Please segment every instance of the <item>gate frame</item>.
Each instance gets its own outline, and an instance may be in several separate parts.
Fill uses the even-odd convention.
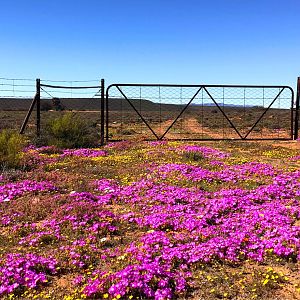
[[[294,136],[294,140],[297,140],[299,136],[299,114],[300,96],[300,77],[298,77],[297,80],[297,91],[295,107],[295,127]]]
[[[197,85],[163,84],[147,84],[131,83],[127,84],[123,83],[117,83],[109,85],[106,89],[105,104],[105,142],[114,141],[121,141],[119,140],[109,140],[109,91],[111,87],[116,87],[124,98],[123,100],[127,101],[132,108],[139,116],[145,124],[151,131],[158,141],[162,140],[178,119],[190,105],[201,89],[204,89],[208,95],[239,136],[241,138],[213,138],[191,139],[171,139],[174,141],[178,140],[191,141],[206,141],[229,140],[234,140],[238,141],[243,140],[286,140],[296,140],[298,136],[299,105],[300,101],[300,77],[298,77],[298,85],[296,103],[294,101],[294,90],[290,86],[266,85]],[[151,127],[126,96],[119,87],[182,87],[186,88],[190,87],[199,88],[195,95],[191,99],[184,107],[180,114],[175,119],[163,135],[159,137],[154,133]],[[206,88],[219,88],[276,88],[281,89],[277,95],[244,137],[240,134],[234,125],[222,109],[210,94]],[[246,138],[253,130],[280,95],[285,89],[291,90],[291,107],[289,108],[291,113],[291,127],[290,138]],[[295,121],[294,118],[294,110],[295,112]],[[154,139],[150,139],[151,142]]]

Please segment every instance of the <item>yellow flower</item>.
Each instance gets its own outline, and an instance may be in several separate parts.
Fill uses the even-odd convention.
[[[109,294],[107,293],[103,295],[104,300],[105,299],[109,297]]]
[[[263,282],[263,285],[266,285],[269,281],[269,279],[265,279]]]

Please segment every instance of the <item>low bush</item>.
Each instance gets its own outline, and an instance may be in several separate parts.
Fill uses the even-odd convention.
[[[1,169],[8,168],[17,168],[21,166],[22,162],[21,163],[22,153],[23,155],[22,150],[25,145],[25,140],[23,136],[12,130],[3,130],[0,134],[0,165]]]
[[[89,125],[87,122],[81,119],[75,113],[68,112],[60,117],[53,119],[48,122],[46,128],[46,143],[60,148],[76,148],[94,146],[95,142],[90,134]]]
[[[201,161],[205,158],[202,153],[192,151],[188,151],[183,154],[183,157],[187,159],[189,161]]]

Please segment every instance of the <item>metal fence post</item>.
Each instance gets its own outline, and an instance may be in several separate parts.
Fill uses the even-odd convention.
[[[40,79],[36,79],[36,110],[37,108],[36,115],[37,118],[36,123],[36,134],[39,138],[40,134],[41,121],[40,117],[41,115],[40,98]]]
[[[105,86],[104,79],[101,79],[101,116],[100,133],[100,144],[101,146],[104,145],[104,127],[105,119],[104,115],[105,97]]]
[[[297,82],[297,87],[296,104],[296,108],[295,119],[294,136],[294,140],[296,140],[298,139],[299,123],[299,110],[300,94],[300,77],[298,77]]]

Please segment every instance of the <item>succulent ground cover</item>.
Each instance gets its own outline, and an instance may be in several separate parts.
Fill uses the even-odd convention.
[[[23,151],[22,159],[24,167],[23,171],[3,171],[0,177],[0,298],[7,299],[242,299],[300,299],[300,149],[297,143],[290,148],[264,143],[246,143],[230,142],[210,143],[150,142],[120,142],[97,149],[71,149],[61,150],[54,147],[28,147]]]

